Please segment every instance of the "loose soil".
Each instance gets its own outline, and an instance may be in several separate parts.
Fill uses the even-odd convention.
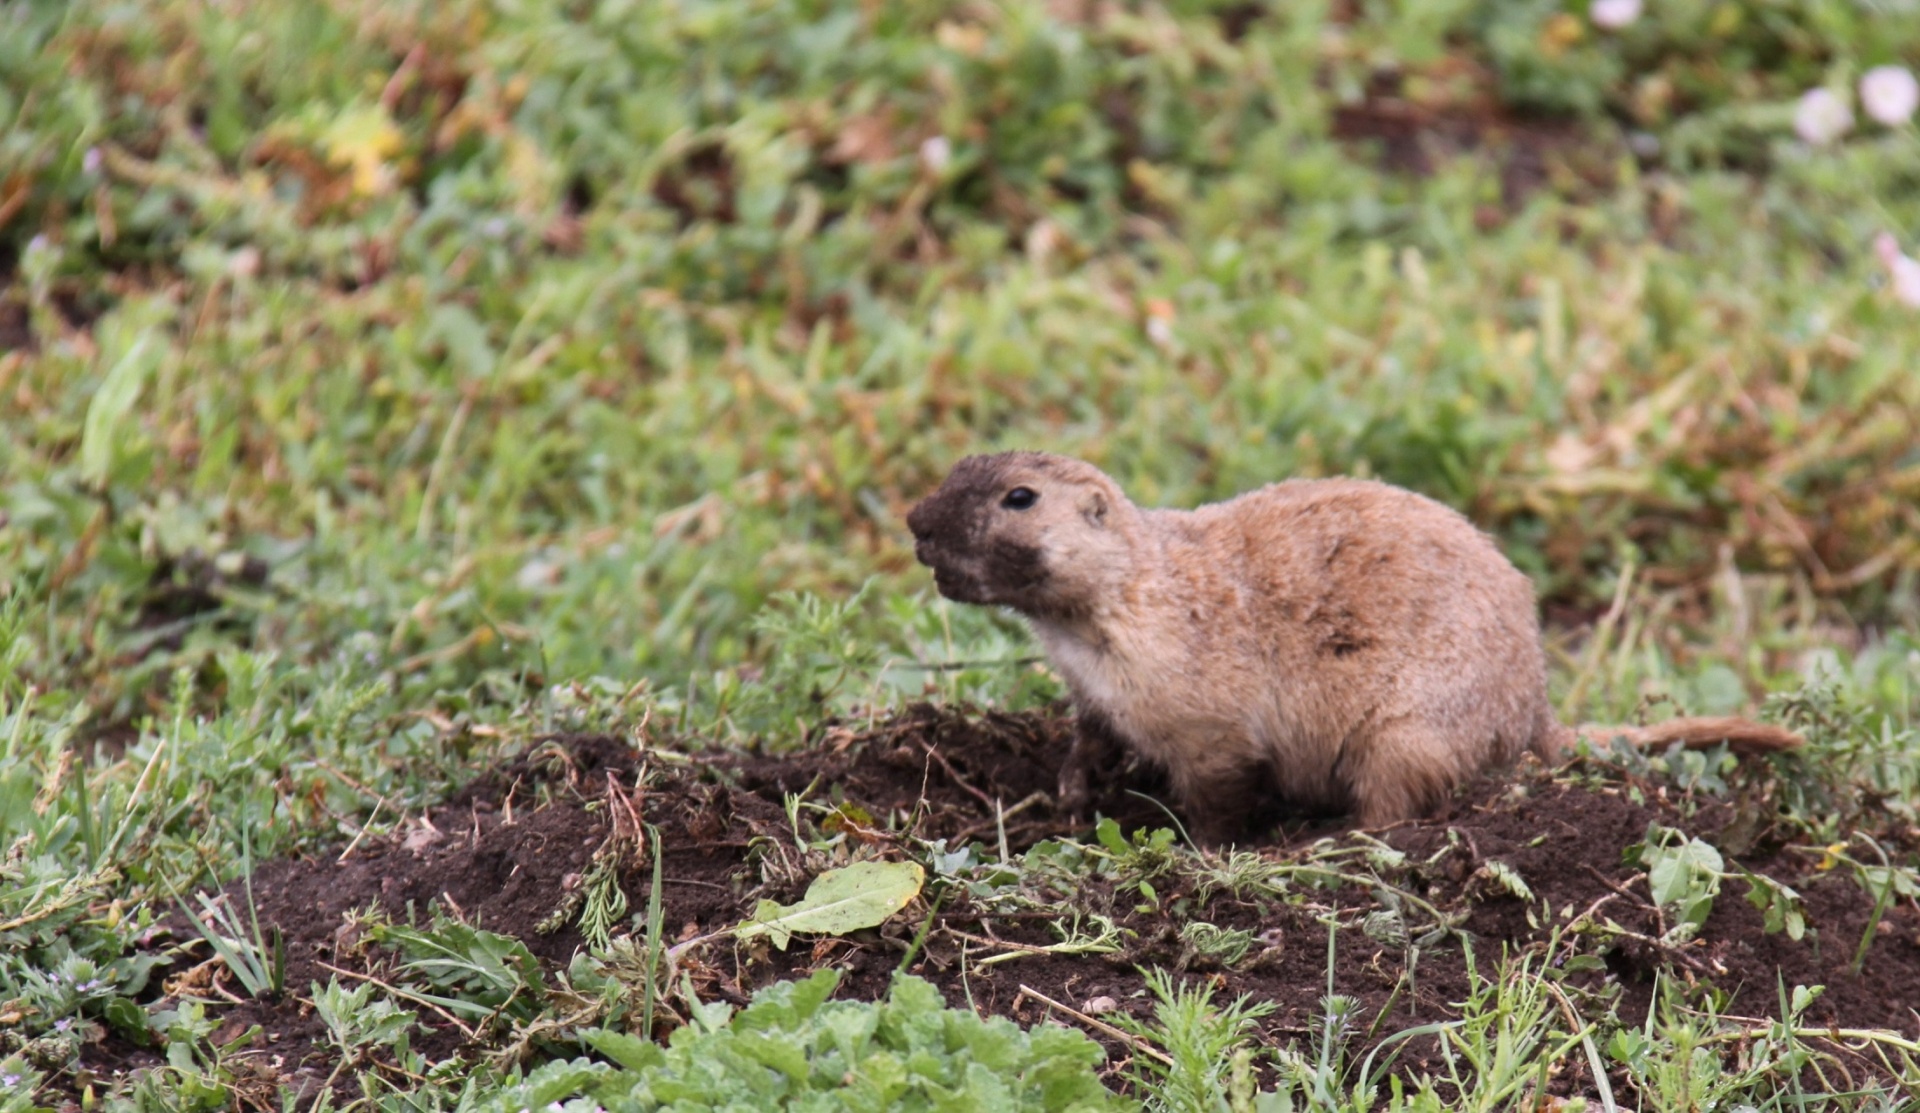
[[[576,929],[535,930],[580,882],[607,838],[610,791],[632,801],[660,838],[665,933],[682,941],[739,923],[760,897],[793,900],[828,859],[798,849],[785,803],[792,793],[833,808],[846,840],[888,850],[910,835],[1018,854],[1042,840],[1091,832],[1054,811],[1048,796],[1071,733],[1064,713],[978,714],[919,705],[888,721],[832,726],[797,753],[681,753],[606,736],[557,736],[479,779],[399,837],[261,865],[252,880],[260,916],[285,934],[290,993],[279,1002],[230,1005],[215,1041],[262,1026],[250,1067],[262,1079],[312,1093],[333,1065],[323,1029],[306,999],[309,983],[391,970],[389,958],[361,943],[350,917],[377,906],[393,919],[426,918],[433,908],[522,940],[543,961],[562,968],[584,944]],[[1636,935],[1581,946],[1605,965],[1559,979],[1565,994],[1639,1024],[1652,1008],[1657,978],[1699,999],[1708,985],[1731,995],[1720,1013],[1760,1020],[1778,1015],[1779,986],[1825,985],[1804,1023],[1920,1034],[1920,910],[1896,903],[1879,923],[1859,975],[1849,968],[1873,905],[1845,870],[1820,871],[1817,856],[1786,848],[1746,817],[1765,814],[1763,777],[1744,789],[1759,805],[1685,796],[1610,768],[1576,768],[1551,775],[1535,767],[1469,786],[1442,817],[1373,833],[1413,862],[1399,882],[1458,921],[1485,972],[1503,951],[1557,963],[1574,948],[1549,936],[1586,909]],[[911,969],[939,984],[950,1002],[1036,1024],[1051,1012],[1035,993],[1082,1011],[1150,1012],[1141,966],[1207,976],[1228,998],[1243,993],[1278,1006],[1260,1025],[1271,1044],[1302,1040],[1317,1022],[1328,983],[1329,919],[1334,919],[1333,989],[1358,1000],[1377,1037],[1456,1014],[1471,985],[1458,936],[1423,949],[1409,978],[1407,948],[1362,929],[1376,897],[1358,887],[1301,890],[1282,899],[1203,898],[1192,880],[1176,873],[1155,878],[1157,905],[1106,878],[1092,879],[1071,899],[1112,916],[1131,934],[1119,955],[1030,955],[982,966],[983,956],[1058,941],[1044,912],[988,917],[960,896],[943,902]],[[1745,867],[1791,885],[1804,896],[1809,930],[1802,942],[1766,933],[1740,882],[1727,883],[1697,939],[1680,947],[1655,944],[1667,925],[1649,901],[1644,874],[1622,858],[1657,822],[1708,839]],[[844,968],[841,995],[878,999],[930,913],[919,901],[884,928],[778,950],[714,941],[690,964],[704,998],[744,1003],[757,988],[828,964]],[[1097,804],[1129,828],[1167,825],[1152,776],[1126,770]],[[1169,911],[1256,934],[1247,956],[1229,967],[1196,952]],[[1267,858],[1299,857],[1318,840],[1348,838],[1343,825],[1289,823],[1256,849]],[[433,1058],[481,1052],[424,1009],[416,1045]],[[89,1069],[106,1076],[156,1060],[112,1041],[92,1049]],[[645,854],[622,878],[633,909],[646,908],[652,860]],[[1406,1043],[1397,1068],[1408,1075],[1435,1071],[1434,1044]],[[1533,902],[1516,898],[1489,863],[1502,863],[1532,890]],[[1578,1064],[1555,1087],[1581,1092]],[[1096,1032],[1119,1064],[1127,1050]]]

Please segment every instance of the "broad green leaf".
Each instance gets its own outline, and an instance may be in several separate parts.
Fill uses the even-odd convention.
[[[1790,939],[1797,942],[1803,938],[1806,928],[1803,903],[1797,891],[1769,877],[1739,868],[1741,874],[1750,885],[1747,900],[1763,913],[1764,929],[1767,933],[1785,932]]]
[[[105,484],[110,478],[118,447],[123,439],[123,424],[138,399],[154,361],[148,354],[154,345],[152,332],[142,332],[109,370],[89,404],[84,418],[80,451],[80,473],[84,481],[97,487]]]
[[[771,1032],[736,1031],[733,1046],[751,1061],[780,1072],[796,1082],[805,1082],[809,1072],[808,1048],[802,1040],[786,1032]]]
[[[1675,909],[1684,923],[1697,927],[1705,922],[1725,868],[1724,860],[1716,848],[1700,839],[1693,838],[1676,848],[1650,843],[1641,855],[1647,867],[1649,887],[1654,900],[1658,905]]]
[[[765,1031],[798,1026],[814,1016],[837,988],[840,980],[840,970],[829,967],[817,971],[805,980],[779,983],[756,994],[751,1004],[741,1012],[734,1024],[738,1029],[748,1031]],[[731,1014],[721,1014],[710,1027],[725,1026]]]
[[[639,1071],[656,1067],[665,1060],[665,1052],[660,1046],[626,1033],[603,1029],[593,1029],[580,1033],[580,1038],[595,1050],[627,1070]]]
[[[454,922],[437,922],[425,932],[399,925],[379,925],[370,933],[376,941],[396,946],[407,956],[406,967],[424,976],[435,987],[475,995],[491,1008],[515,997],[522,988],[544,992],[545,979],[537,959],[518,939]]]
[[[919,894],[924,880],[924,869],[915,862],[861,862],[819,874],[798,903],[784,906],[762,899],[752,915],[736,931],[742,940],[766,935],[783,951],[794,934],[842,934],[882,924]]]

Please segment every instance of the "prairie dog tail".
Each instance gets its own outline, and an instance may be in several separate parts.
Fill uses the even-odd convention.
[[[1562,726],[1556,734],[1550,757],[1564,758],[1578,739],[1584,738],[1602,747],[1612,738],[1621,737],[1637,748],[1648,750],[1663,749],[1677,742],[1689,749],[1705,749],[1726,742],[1734,753],[1744,756],[1789,751],[1805,744],[1800,735],[1780,727],[1738,717],[1722,716],[1677,718],[1648,726],[1582,724],[1576,727]]]

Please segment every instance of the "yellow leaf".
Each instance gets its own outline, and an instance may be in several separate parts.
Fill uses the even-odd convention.
[[[403,149],[404,138],[382,105],[351,107],[333,122],[322,135],[321,142],[331,165],[350,168],[355,192],[364,195],[373,195],[390,189],[394,183],[394,172],[388,160]]]
[[[973,57],[978,57],[984,52],[988,39],[988,34],[985,28],[972,24],[966,24],[950,21],[943,21],[936,27],[935,36],[940,45],[950,50]]]
[[[1584,28],[1580,20],[1565,12],[1560,12],[1551,17],[1542,28],[1540,39],[1541,52],[1548,58],[1558,57],[1584,36]]]

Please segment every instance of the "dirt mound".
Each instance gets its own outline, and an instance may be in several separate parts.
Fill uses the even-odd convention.
[[[1243,993],[1278,1004],[1262,1028],[1275,1044],[1300,1038],[1318,1022],[1327,988],[1330,920],[1335,991],[1356,999],[1380,1035],[1451,1015],[1470,990],[1462,938],[1471,941],[1484,972],[1501,953],[1534,952],[1546,964],[1583,956],[1565,986],[1616,1003],[1621,1017],[1638,1023],[1652,1005],[1656,979],[1730,993],[1720,1015],[1775,1017],[1779,985],[1825,985],[1804,1023],[1920,1033],[1920,913],[1900,902],[1884,911],[1858,975],[1849,969],[1874,905],[1844,870],[1822,870],[1816,856],[1770,844],[1727,799],[1681,797],[1606,769],[1553,777],[1535,770],[1472,786],[1443,818],[1358,836],[1337,825],[1288,825],[1255,854],[1216,859],[1213,874],[1170,868],[1153,874],[1151,839],[1139,873],[1089,870],[1060,893],[1058,909],[1006,910],[956,887],[934,911],[919,903],[884,928],[778,951],[723,942],[707,946],[695,971],[703,996],[742,1002],[759,986],[831,963],[847,970],[841,993],[877,998],[911,949],[914,971],[938,982],[951,1000],[1031,1023],[1046,1015],[1043,996],[1079,1009],[1147,1012],[1142,966],[1206,973],[1227,996]],[[289,993],[281,1002],[232,1005],[216,1040],[262,1025],[260,1068],[297,1085],[326,1074],[324,1032],[303,998],[310,983],[370,976],[350,915],[377,906],[394,919],[423,918],[435,906],[474,925],[522,939],[540,959],[561,967],[584,945],[577,928],[540,929],[587,872],[609,834],[609,790],[637,803],[660,840],[665,934],[688,941],[739,922],[760,896],[791,900],[825,863],[794,837],[794,818],[852,841],[899,846],[903,833],[955,849],[974,842],[986,861],[1088,830],[1055,813],[1048,795],[1069,740],[1070,722],[1062,715],[971,715],[924,705],[868,727],[838,725],[795,754],[675,753],[601,736],[557,737],[485,776],[398,838],[260,866],[252,882],[258,911],[285,935]],[[1696,938],[1674,942],[1670,912],[1650,901],[1646,873],[1627,853],[1657,825],[1701,837],[1728,851],[1728,878]],[[1743,899],[1733,860],[1802,894],[1808,931],[1800,942],[1764,930],[1762,912]],[[1098,804],[1127,828],[1165,826],[1153,778],[1130,772]],[[1113,925],[1108,947],[1057,954],[1066,915]],[[462,1050],[463,1035],[423,1010],[421,1047],[437,1058]],[[646,907],[651,859],[621,875],[632,908]],[[94,1059],[99,1070],[139,1064],[107,1046]],[[1413,1043],[1401,1063],[1419,1071],[1425,1054]],[[813,809],[789,809],[799,794]]]

